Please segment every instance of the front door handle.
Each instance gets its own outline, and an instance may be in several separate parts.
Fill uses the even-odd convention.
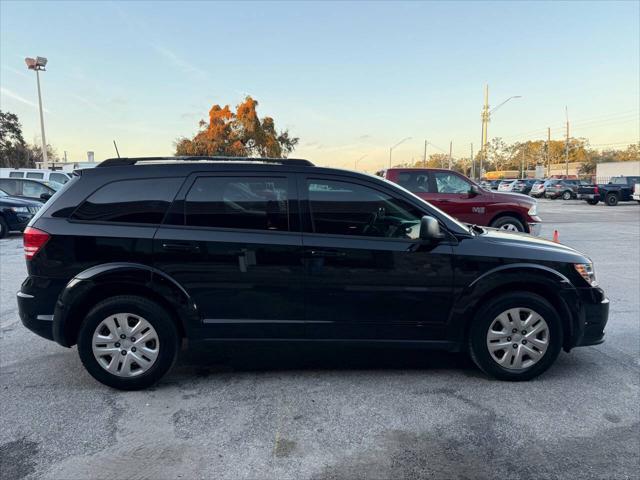
[[[200,248],[196,245],[188,243],[183,243],[163,242],[162,247],[164,250],[178,252],[199,252]]]

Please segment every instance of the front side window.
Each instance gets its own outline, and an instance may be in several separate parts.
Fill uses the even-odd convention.
[[[16,180],[6,179],[0,179],[0,188],[4,191],[10,195],[19,195],[20,193],[18,186],[18,182]]]
[[[124,180],[108,183],[89,196],[73,214],[72,218],[77,220],[88,221],[153,224],[160,224],[167,210],[183,180],[182,178],[154,178],[141,180]]]
[[[289,231],[289,198],[286,178],[274,177],[222,177],[201,177],[197,178],[187,195],[185,205],[185,222],[189,226],[238,229]]]
[[[422,215],[415,207],[406,202],[381,191],[354,183],[330,180],[310,179],[307,183],[308,195],[312,229],[314,233],[324,234],[377,237],[415,239],[419,237],[420,220]]]
[[[471,184],[456,174],[447,172],[436,172],[435,177],[436,185],[438,193],[453,193],[460,194],[469,192],[471,188]]]

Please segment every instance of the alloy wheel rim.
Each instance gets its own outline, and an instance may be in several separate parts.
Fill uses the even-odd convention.
[[[100,366],[106,371],[113,375],[121,377],[135,377],[143,374],[149,370],[157,360],[160,345],[157,332],[149,322],[141,316],[130,313],[118,313],[106,317],[95,329],[92,340],[92,350],[95,358]]]
[[[512,232],[517,232],[519,231],[516,225],[515,225],[511,223],[508,223],[501,226],[500,229]]]
[[[525,307],[515,307],[503,312],[492,321],[487,332],[486,344],[491,357],[498,365],[509,370],[525,370],[536,364],[544,357],[549,345],[549,327],[543,317],[532,309]]]

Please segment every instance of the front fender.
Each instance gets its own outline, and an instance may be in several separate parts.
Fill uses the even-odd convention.
[[[186,333],[199,326],[200,318],[197,308],[191,298],[181,285],[164,273],[147,265],[127,262],[119,262],[94,266],[79,273],[70,280],[60,294],[56,303],[53,322],[53,336],[55,341],[64,346],[69,347],[75,344],[78,332],[85,315],[97,302],[114,295],[141,295],[158,302],[173,313],[182,333]]]
[[[453,338],[458,338],[458,342],[466,342],[466,333],[471,322],[479,309],[484,303],[501,294],[514,291],[527,291],[539,294],[551,302],[558,312],[561,318],[569,320],[565,323],[565,346],[570,345],[575,332],[579,330],[580,297],[576,288],[566,276],[550,267],[538,264],[520,263],[514,263],[499,266],[486,272],[461,289],[455,298],[448,324],[448,334]]]

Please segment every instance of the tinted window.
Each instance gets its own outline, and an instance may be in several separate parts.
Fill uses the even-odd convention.
[[[44,185],[36,182],[24,181],[22,189],[22,195],[27,197],[40,198],[40,195],[45,194],[43,193],[49,194],[53,194],[52,190],[48,188]]]
[[[64,184],[68,182],[69,178],[67,175],[60,173],[51,173],[49,177],[49,180],[54,182],[58,182],[59,183]]]
[[[398,179],[397,183],[406,189],[412,192],[428,192],[428,180],[427,173],[423,172],[411,172],[408,171],[404,172],[399,172]]]
[[[289,198],[287,190],[287,179],[274,177],[200,177],[195,181],[186,198],[185,211],[186,225],[193,226],[238,229],[271,230],[285,231],[289,230]]]
[[[20,192],[18,188],[18,183],[16,180],[4,179],[0,179],[0,188],[10,195],[20,195]]]
[[[24,172],[10,172],[9,174],[9,178],[23,178],[24,174]]]
[[[307,182],[308,194],[312,228],[314,233],[345,235],[418,239],[419,234],[421,213],[411,205],[404,201],[377,190],[357,184],[338,181],[312,179]]]
[[[42,172],[27,172],[26,177],[26,178],[37,179],[43,179],[44,177],[44,173]]]
[[[456,174],[445,172],[435,172],[435,180],[438,193],[468,193],[471,188],[471,184]],[[510,181],[504,183],[512,183]]]
[[[72,218],[85,221],[121,222],[130,223],[159,224],[183,180],[179,178],[155,178],[142,180],[126,180],[114,182],[105,185],[94,193],[73,213]]]

